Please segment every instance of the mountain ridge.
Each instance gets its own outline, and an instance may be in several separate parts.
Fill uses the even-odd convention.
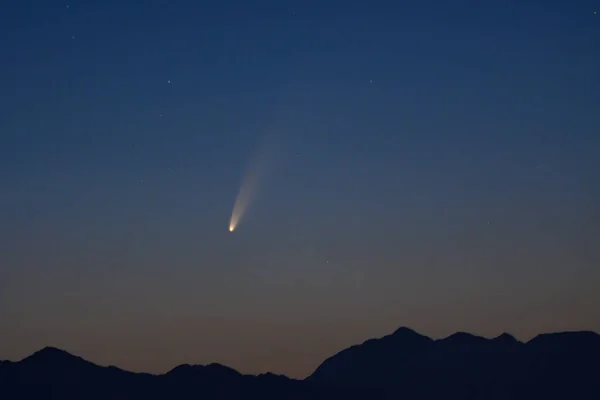
[[[519,341],[506,332],[491,339],[460,331],[441,339],[432,339],[406,327],[400,327],[392,333],[344,349],[326,359],[304,381],[270,373],[250,375],[218,363],[203,365],[181,364],[162,374],[131,372],[112,366],[101,366],[55,347],[46,347],[17,362],[0,361],[0,386],[16,389],[21,394],[31,392],[31,398],[39,397],[41,388],[52,388],[59,398],[126,398],[133,393],[142,394],[147,398],[198,396],[205,399],[274,398],[304,399],[331,398],[367,398],[378,399],[397,398],[430,399],[442,397],[448,399],[470,398],[474,399],[503,398],[521,399],[538,398],[555,399],[575,396],[580,399],[600,398],[600,384],[593,378],[600,375],[600,335],[591,331],[558,332],[541,334],[526,342]],[[92,393],[86,390],[90,387],[98,388]]]

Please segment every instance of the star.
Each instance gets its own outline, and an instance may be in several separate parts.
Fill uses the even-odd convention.
[[[167,83],[170,84],[171,84],[171,80],[168,80]]]

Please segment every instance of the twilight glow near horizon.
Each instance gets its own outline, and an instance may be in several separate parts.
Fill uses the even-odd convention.
[[[18,360],[45,346],[56,346],[94,362],[136,371],[164,372],[179,364],[222,363],[245,373],[272,372],[304,378],[326,358],[346,347],[406,326],[434,338],[461,330],[489,337],[507,331],[523,341],[541,332],[582,329],[600,331],[600,156],[600,21],[598,0],[558,1],[328,1],[222,0],[74,1],[31,0],[6,3],[0,19],[0,359]],[[264,167],[260,144],[272,133],[282,145],[265,153],[277,160]]]

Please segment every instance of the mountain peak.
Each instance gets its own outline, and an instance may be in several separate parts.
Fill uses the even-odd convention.
[[[262,381],[279,382],[283,383],[291,381],[292,379],[284,375],[275,374],[271,372],[266,372],[268,373],[264,373],[254,376]]]
[[[71,354],[64,350],[54,347],[48,346],[34,353],[24,360],[47,361],[63,361],[80,359],[80,358]]]
[[[219,363],[212,363],[208,365],[204,368],[212,372],[217,373],[235,375],[242,375],[238,371],[232,368]]]
[[[453,334],[441,340],[445,342],[460,343],[468,343],[484,341],[486,340],[485,338],[478,336],[465,332],[457,332]]]
[[[400,327],[395,331],[391,334],[384,337],[380,340],[387,341],[399,342],[408,343],[412,343],[416,345],[418,343],[424,344],[425,343],[432,342],[432,339],[426,336],[422,335],[415,331],[409,328],[405,327]]]
[[[396,335],[418,335],[418,333],[411,329],[407,327],[400,327],[393,333],[394,337]]]
[[[515,337],[508,333],[505,332],[500,335],[494,338],[493,340],[498,342],[505,343],[520,343]]]
[[[407,327],[400,327],[390,335],[388,337],[396,338],[409,339],[417,339],[417,338],[421,340],[432,341],[432,339],[417,332]]]
[[[47,346],[34,353],[34,354],[38,353],[36,354],[70,354],[64,350],[60,349],[56,347],[51,346]]]
[[[182,364],[178,365],[167,372],[167,375],[175,374],[179,373],[186,372],[193,368],[193,366],[189,364]]]
[[[220,376],[224,377],[229,376],[240,376],[241,374],[236,370],[218,363],[212,363],[206,366],[202,365],[197,365],[183,364],[176,367],[169,371],[166,375],[173,377],[190,377],[207,376],[216,377]]]

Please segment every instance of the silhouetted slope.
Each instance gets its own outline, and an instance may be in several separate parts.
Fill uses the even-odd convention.
[[[550,399],[572,397],[576,393],[579,398],[600,399],[600,336],[592,332],[577,332],[541,335],[525,344],[506,333],[492,339],[488,339],[461,332],[440,340],[432,340],[404,328],[402,336],[395,334],[367,341],[360,345],[351,347],[324,361],[308,379],[312,382],[348,387],[379,387],[391,398],[405,396],[412,399],[486,399],[503,398],[520,399],[539,398]]]
[[[540,335],[524,344],[507,333],[490,340],[462,332],[434,341],[407,328],[401,328],[392,334],[379,339],[372,339],[342,351],[324,361],[308,379],[302,381],[275,374],[245,375],[221,364],[199,365],[180,365],[163,375],[154,375],[128,372],[114,367],[102,367],[55,348],[45,348],[18,362],[0,362],[0,394],[1,398],[38,399],[152,399],[287,399],[291,400],[318,399],[457,399],[485,400],[508,399],[518,400],[535,399],[600,399],[600,335],[592,332],[570,332]]]
[[[488,339],[462,332],[460,332],[443,339],[435,341],[429,352],[422,357],[420,361],[422,370],[435,375],[435,392],[443,391],[466,397],[473,396],[487,397],[492,388],[505,388],[503,389],[513,391],[515,376],[512,375],[518,366],[517,362],[522,344],[515,340],[509,340],[505,337],[498,339]]]
[[[219,364],[201,365],[181,365],[162,375],[154,375],[128,372],[114,367],[102,367],[58,349],[47,347],[16,363],[4,362],[0,365],[0,398],[39,399],[37,398],[66,400],[83,398],[88,399],[185,399],[189,398],[230,400],[235,399],[328,399],[333,398],[360,399],[369,397],[364,393],[346,390],[342,388],[331,389],[279,375],[265,374],[256,376],[244,375],[233,369]]]
[[[113,367],[101,367],[62,350],[50,347],[46,347],[17,363],[13,363],[1,371],[0,379],[8,379],[12,384],[45,385],[59,386],[64,385],[86,385],[103,384],[107,382],[113,382],[117,384],[123,382],[129,383],[137,379],[141,381],[144,377],[149,378],[149,374],[136,374]]]
[[[201,384],[207,382],[232,382],[241,379],[242,375],[237,371],[231,368],[218,364],[211,364],[206,366],[198,365],[191,365],[186,364],[175,367],[165,375],[166,380],[172,383],[185,382],[193,382],[197,384]]]
[[[417,333],[410,329],[404,327],[397,330],[392,334],[379,339],[370,339],[360,345],[356,345],[344,350],[324,361],[307,380],[335,386],[379,387],[400,376],[407,378],[419,372],[414,370],[417,356],[421,354],[433,343],[432,339]]]
[[[600,399],[600,335],[593,332],[567,332],[538,335],[525,346],[526,354],[523,364],[525,378],[521,383],[520,387],[523,392],[543,398],[591,398]],[[589,397],[592,393],[596,397]]]

